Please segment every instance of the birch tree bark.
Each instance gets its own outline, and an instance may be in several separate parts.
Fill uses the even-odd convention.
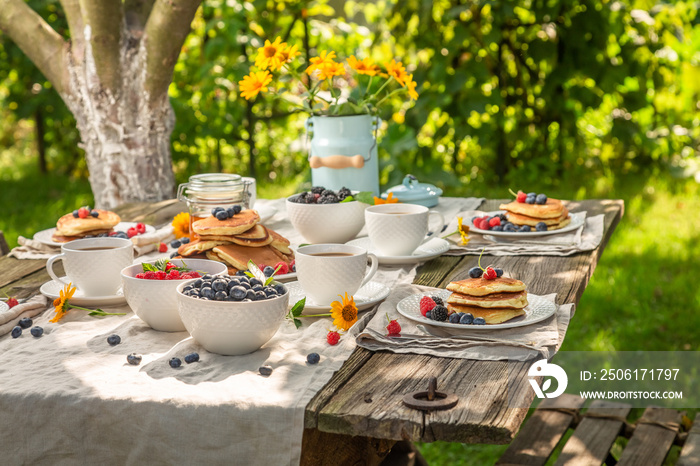
[[[37,66],[56,89],[75,117],[86,154],[90,182],[97,207],[109,209],[128,201],[157,201],[172,197],[175,192],[170,151],[170,136],[174,126],[174,114],[168,98],[168,89],[179,53],[201,0],[60,0],[70,27],[70,39],[62,37],[22,0],[0,0],[0,30],[7,34]]]

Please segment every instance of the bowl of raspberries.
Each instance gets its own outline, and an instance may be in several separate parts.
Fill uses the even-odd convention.
[[[356,193],[344,187],[337,191],[332,190],[321,187],[314,187],[310,190],[290,196],[286,201],[287,210],[290,221],[296,230],[310,243],[344,243],[354,238],[360,231],[364,225],[364,209],[369,206],[352,198]]]
[[[122,286],[123,292],[127,302],[136,315],[154,329],[160,331],[173,332],[186,330],[178,311],[176,287],[181,283],[207,275],[220,275],[228,273],[226,265],[220,262],[203,259],[160,259],[156,261],[149,261],[129,266],[121,270]]]

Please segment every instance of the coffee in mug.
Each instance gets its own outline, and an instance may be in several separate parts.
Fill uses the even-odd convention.
[[[385,256],[409,256],[422,244],[435,237],[442,230],[444,223],[444,217],[439,212],[430,210],[424,206],[413,204],[381,204],[369,207],[365,211],[365,220],[369,237],[374,247],[379,254]],[[430,215],[438,216],[440,220],[428,237]]]

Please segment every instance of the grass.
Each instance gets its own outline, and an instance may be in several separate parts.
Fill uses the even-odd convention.
[[[599,197],[624,199],[626,206],[625,216],[615,232],[582,298],[562,349],[572,351],[635,350],[656,350],[675,351],[700,350],[696,332],[700,325],[700,288],[696,285],[700,270],[700,262],[695,260],[700,254],[700,186],[692,180],[678,180],[661,170],[633,176],[590,180],[588,185],[580,186],[576,183],[561,183],[560,187],[532,186],[528,189],[546,193],[554,197],[582,199]],[[0,201],[3,214],[0,218],[0,228],[4,231],[10,245],[14,247],[18,234],[31,237],[34,232],[55,225],[57,215],[84,204],[92,204],[92,198],[87,181],[54,175],[42,176],[37,173],[32,158],[12,158],[0,153]],[[420,444],[420,450],[431,465],[478,465],[493,464],[507,446],[481,445],[436,442],[431,444]],[[259,186],[259,198],[289,195],[300,182],[301,178],[287,183]],[[491,197],[507,197],[507,187],[487,190],[482,186],[471,185],[464,188],[473,194],[483,193]],[[568,186],[577,186],[573,192]]]

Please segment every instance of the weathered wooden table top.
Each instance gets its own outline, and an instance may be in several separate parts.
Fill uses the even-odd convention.
[[[370,351],[358,348],[324,388],[311,401],[306,408],[303,462],[311,464],[323,459],[323,449],[342,440],[346,454],[367,455],[367,449],[382,450],[376,439],[383,439],[386,448],[398,440],[421,441],[443,441],[469,443],[508,443],[517,431],[528,409],[509,408],[506,391],[506,371],[508,363],[501,361],[478,361]],[[557,303],[578,303],[605,247],[622,216],[624,208],[623,202],[618,200],[589,200],[569,203],[569,211],[587,210],[589,216],[605,213],[605,234],[600,247],[593,251],[565,257],[551,256],[507,256],[498,258],[498,264],[526,283],[529,291],[539,295],[557,293]],[[39,287],[50,278],[45,270],[45,260],[20,260],[0,256],[0,292],[25,298],[37,293]],[[468,269],[476,265],[477,256],[444,256],[428,262],[419,268],[415,283],[443,288],[451,280],[466,278]],[[439,389],[456,394],[460,398],[457,406],[451,410],[426,413],[406,408],[400,400],[409,392],[425,390],[430,376],[438,377]],[[126,205],[117,210],[123,220],[143,222],[159,226],[184,209],[182,204],[172,201],[164,201],[159,203]],[[525,362],[520,369],[521,384],[515,395],[524,407],[535,399],[526,377],[530,362]],[[480,208],[486,211],[497,210],[500,200],[487,200]]]

